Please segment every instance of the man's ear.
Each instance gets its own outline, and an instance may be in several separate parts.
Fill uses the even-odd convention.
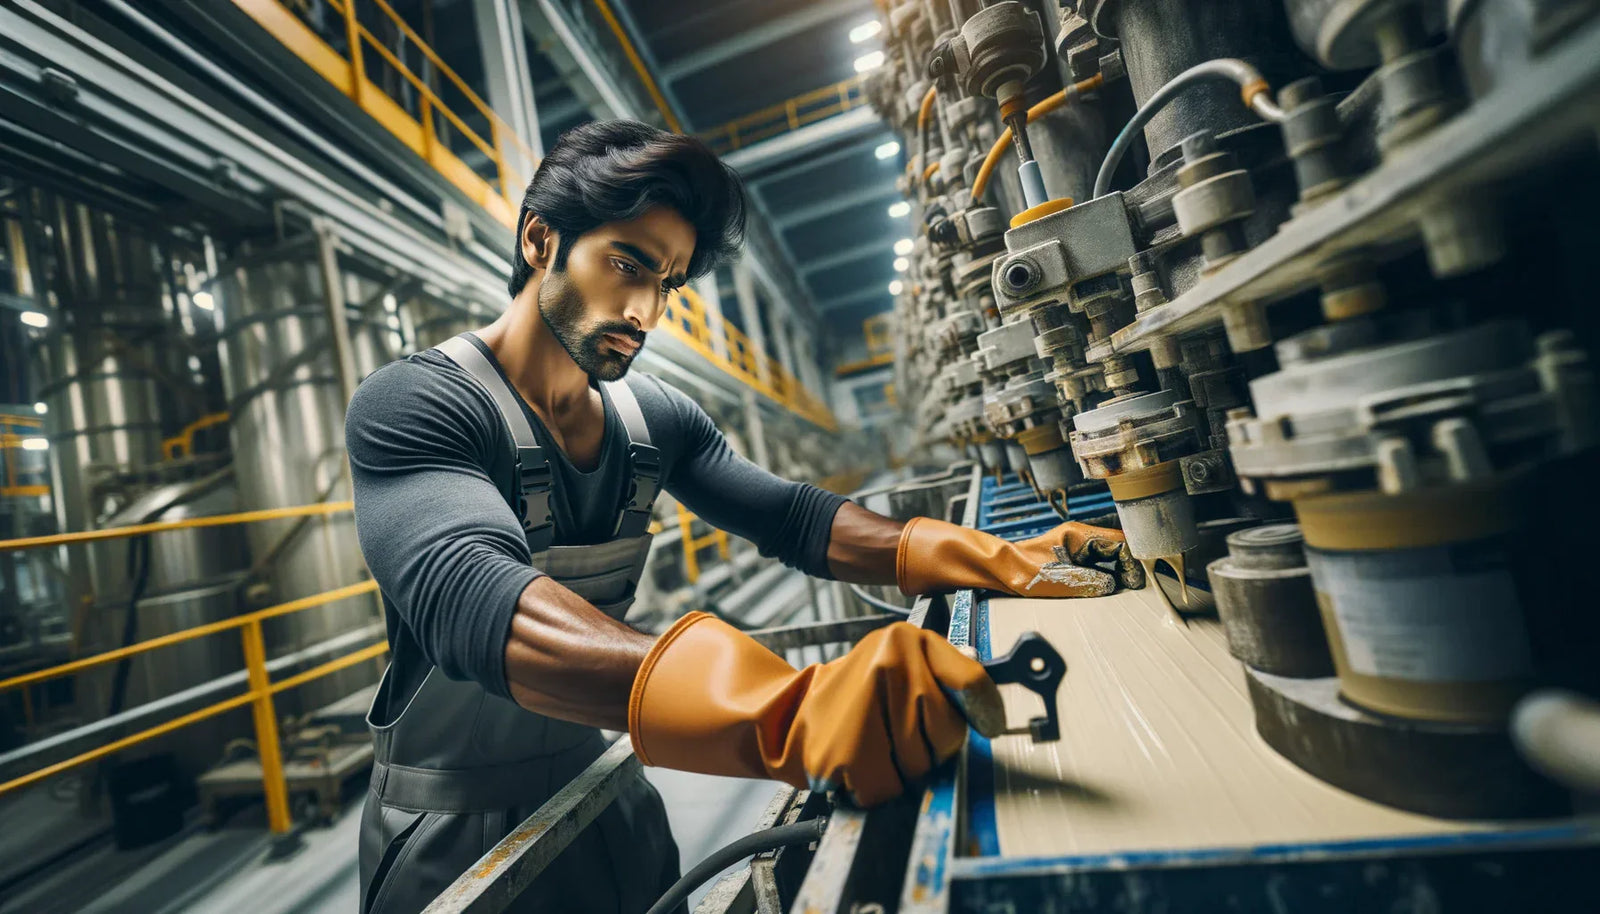
[[[525,221],[521,237],[521,252],[524,259],[535,271],[548,269],[553,259],[557,242],[557,235],[537,214],[530,214]]]

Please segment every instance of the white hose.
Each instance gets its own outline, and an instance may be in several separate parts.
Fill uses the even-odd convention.
[[[1600,794],[1600,704],[1582,695],[1560,689],[1546,689],[1531,694],[1520,701],[1512,712],[1511,733],[1516,747],[1534,768],[1575,791]]]
[[[1093,196],[1100,197],[1109,192],[1113,174],[1139,131],[1170,101],[1189,86],[1206,79],[1224,79],[1237,83],[1242,90],[1262,86],[1250,96],[1250,107],[1262,119],[1269,122],[1282,122],[1285,114],[1272,98],[1272,93],[1264,88],[1265,82],[1258,70],[1247,62],[1234,58],[1219,58],[1198,64],[1184,71],[1163,86],[1142,105],[1116,138],[1108,152],[1095,181]]]

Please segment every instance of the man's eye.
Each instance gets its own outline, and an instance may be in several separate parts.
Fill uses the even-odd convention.
[[[628,275],[637,275],[638,269],[630,263],[621,260],[613,259],[613,264],[622,272]]]

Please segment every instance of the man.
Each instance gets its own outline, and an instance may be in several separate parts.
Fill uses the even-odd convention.
[[[909,595],[964,586],[1049,597],[1108,593],[1116,586],[1107,573],[1087,568],[1068,583],[1033,580],[1055,545],[1066,545],[1082,564],[1116,555],[1120,533],[1070,524],[1021,545],[927,518],[902,525],[810,486],[778,479],[737,456],[694,401],[655,378],[627,372],[675,289],[737,250],[743,227],[743,192],[737,177],[698,141],[631,122],[601,122],[568,131],[543,160],[523,199],[507,311],[492,325],[377,370],[348,406],[347,435],[361,544],[384,598],[392,659],[370,713],[377,760],[362,825],[360,856],[364,912],[416,912],[605,749],[598,727],[627,732],[645,764],[838,788],[866,805],[897,795],[959,749],[968,724],[950,694],[993,704],[998,698],[982,667],[938,637],[902,623],[875,632],[837,661],[799,671],[729,625],[694,612],[656,638],[623,624],[648,549],[651,502],[662,487],[709,522],[755,542],[762,553],[816,576],[898,586]],[[518,901],[526,910],[639,911],[676,879],[678,860],[658,795],[639,777]]]

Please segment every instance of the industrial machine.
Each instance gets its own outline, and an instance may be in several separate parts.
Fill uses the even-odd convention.
[[[1371,798],[1443,815],[1523,815],[1544,811],[1548,795],[1506,762],[1511,709],[1536,684],[1588,685],[1593,632],[1570,608],[1580,582],[1562,557],[1569,544],[1593,538],[1561,502],[1587,491],[1597,417],[1589,355],[1596,341],[1580,253],[1595,237],[1586,217],[1599,186],[1595,152],[1596,4],[1398,0],[1255,0],[1197,3],[1083,0],[1055,3],[886,3],[889,62],[870,84],[875,105],[912,151],[901,184],[921,223],[898,308],[906,402],[927,404],[918,416],[996,475],[1010,470],[1064,517],[1072,494],[1107,490],[1135,557],[1177,579],[1181,612],[1189,585],[1214,594],[1236,656],[1246,663],[1260,733],[1307,771]]]

